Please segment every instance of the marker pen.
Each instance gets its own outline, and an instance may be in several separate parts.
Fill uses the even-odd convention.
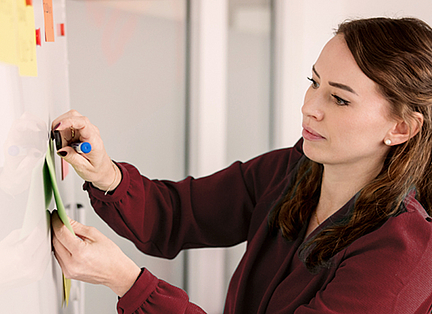
[[[91,150],[92,148],[90,143],[86,142],[81,142],[83,143],[73,143],[69,145],[74,148],[76,152],[81,153],[86,153],[84,154],[91,152]],[[58,150],[62,148],[62,139],[59,131],[55,130],[57,131],[53,131],[51,135],[52,139],[55,141],[56,149]]]
[[[59,131],[53,131],[51,135],[51,137],[54,141],[56,146],[56,150],[58,150],[62,148],[62,139]]]
[[[83,142],[79,143],[73,143],[69,145],[73,148],[74,148],[77,153],[82,153],[86,154],[90,152],[92,148],[90,143],[86,142]]]

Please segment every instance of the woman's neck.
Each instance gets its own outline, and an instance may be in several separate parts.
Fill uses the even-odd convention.
[[[375,166],[367,165],[370,167],[358,167],[357,169],[351,166],[347,167],[338,166],[324,165],[324,168],[319,201],[316,210],[318,221],[322,222],[338,210],[350,200],[353,196],[378,175],[382,167],[382,163]]]

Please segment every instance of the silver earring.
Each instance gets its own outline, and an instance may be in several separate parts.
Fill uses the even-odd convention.
[[[390,146],[392,142],[391,141],[390,139],[386,139],[385,142],[386,145]]]

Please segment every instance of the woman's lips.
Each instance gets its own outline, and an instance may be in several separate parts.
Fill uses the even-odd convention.
[[[324,137],[310,128],[303,126],[303,128],[302,135],[304,139],[312,141],[321,140],[326,138]]]

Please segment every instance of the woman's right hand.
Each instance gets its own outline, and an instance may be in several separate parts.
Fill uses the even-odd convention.
[[[96,187],[104,191],[115,189],[121,180],[121,173],[117,166],[112,162],[106,151],[102,140],[100,136],[99,129],[91,123],[87,117],[83,116],[73,109],[55,119],[52,123],[52,131],[59,131],[62,141],[62,148],[57,151],[58,155],[71,164],[79,176],[86,181],[90,182]],[[91,153],[83,154],[78,153],[69,145],[75,142],[89,142],[92,147]]]

